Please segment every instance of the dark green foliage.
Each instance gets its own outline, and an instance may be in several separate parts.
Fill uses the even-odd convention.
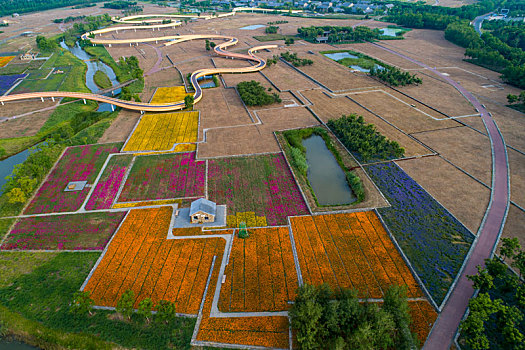
[[[283,135],[290,147],[291,165],[299,171],[299,173],[303,175],[308,183],[307,174],[308,164],[306,158],[306,150],[302,143],[303,140],[308,138],[313,134],[317,135],[322,137],[327,147],[334,156],[337,162],[345,174],[347,182],[355,196],[357,197],[357,202],[362,202],[365,198],[365,194],[362,182],[355,172],[346,168],[340,155],[337,149],[333,144],[331,139],[326,129],[318,127],[316,128],[312,128],[288,130],[283,132]]]
[[[298,28],[298,36],[310,42],[317,42],[316,38],[320,36],[324,36],[327,34],[329,43],[339,43],[360,42],[373,41],[380,38],[381,34],[378,28],[374,29],[363,26],[352,27],[324,26],[313,26],[309,27],[302,27]]]
[[[36,37],[36,42],[39,49],[44,52],[51,52],[55,51],[58,47],[57,43],[54,40],[50,39],[45,38],[47,37],[41,36],[40,35]]]
[[[127,318],[128,320],[132,318],[131,317],[133,313],[133,307],[135,299],[134,291],[130,290],[126,290],[121,296],[117,303],[116,310],[116,312]]]
[[[302,66],[309,65],[313,64],[313,61],[309,59],[304,59],[298,58],[297,53],[284,52],[280,54],[282,58],[291,63],[296,67]]]
[[[359,303],[356,291],[346,290],[333,293],[327,285],[318,286],[304,285],[298,289],[296,300],[290,311],[292,327],[297,331],[297,340],[300,349],[412,349],[416,343],[416,336],[410,330],[409,326],[411,322],[406,294],[406,288],[392,287],[387,291],[384,302],[381,308],[376,304],[370,303]]]
[[[512,272],[502,261],[495,257],[495,258],[485,260],[485,268],[478,266],[478,274],[467,277],[474,282],[474,288],[479,289],[479,294],[469,302],[469,315],[460,325],[461,336],[460,345],[466,349],[523,349],[525,340],[525,324],[524,320],[525,300],[525,286],[522,279]],[[519,256],[525,254],[516,239],[504,238],[500,254],[507,259],[514,259],[513,265],[523,274],[525,266],[520,266]]]
[[[106,3],[105,2],[103,8],[120,9],[126,9],[134,6],[138,3],[134,1],[130,1],[116,0],[117,1],[113,1]]]
[[[285,39],[285,45],[290,45],[294,44],[295,40],[294,42],[294,38],[290,38],[288,37],[286,38]]]
[[[22,13],[40,11],[67,6],[88,4],[96,0],[0,0],[0,16],[9,15],[16,13]]]
[[[422,81],[416,74],[412,74],[407,71],[402,71],[396,67],[388,66],[387,68],[383,69],[372,68],[370,71],[370,75],[378,77],[381,80],[392,86],[404,86],[414,84],[418,85],[422,83]]]
[[[473,27],[468,22],[464,21],[458,21],[452,23],[446,27],[445,32],[445,38],[450,41],[458,45],[466,48],[472,45],[477,46],[481,45],[481,40],[479,36]]]
[[[53,20],[54,23],[67,23],[78,20],[84,19],[87,16],[81,15],[79,16],[69,16],[65,18],[58,18]]]
[[[212,79],[214,83],[215,87],[219,87],[220,85],[220,83],[217,75],[214,75],[213,74]]]
[[[139,303],[137,313],[138,315],[143,317],[146,321],[148,323],[150,322],[151,314],[152,316],[153,303],[151,299],[149,298],[145,298]]]
[[[91,314],[92,307],[94,303],[93,299],[91,299],[89,291],[78,291],[74,293],[72,303],[71,301],[70,310],[71,312],[77,315],[84,315],[88,313]]]
[[[259,82],[253,80],[251,81],[240,82],[237,86],[237,90],[241,98],[246,105],[251,106],[261,106],[281,102],[279,95],[275,93],[271,95],[266,92],[265,89]]]
[[[275,55],[271,58],[268,58],[266,62],[267,66],[268,67],[269,67],[274,64],[278,64],[277,63],[279,59],[279,56]]]
[[[210,51],[211,47],[210,49],[210,42],[207,38],[205,41],[205,47],[206,51]]]
[[[156,314],[156,318],[157,322],[161,323],[168,324],[175,319],[176,319],[176,313],[175,304],[171,302],[165,300],[161,300],[156,306],[157,312]]]
[[[193,107],[194,101],[194,97],[191,95],[186,95],[184,99],[185,107],[187,109],[191,109]]]
[[[95,83],[98,87],[102,89],[106,89],[112,86],[112,84],[109,78],[105,72],[101,70],[97,70],[99,71],[96,71],[93,78]]]
[[[389,140],[378,132],[373,124],[366,124],[362,116],[352,114],[348,116],[343,116],[338,119],[333,119],[328,121],[327,125],[348,149],[360,160],[364,162],[385,160],[403,157],[405,151],[397,142]]]
[[[271,26],[265,28],[265,33],[268,34],[273,34],[277,33],[277,32],[279,28],[280,27],[276,26],[271,25]]]
[[[71,301],[101,253],[61,253],[30,273],[19,277],[10,286],[0,289],[0,324],[6,321],[10,324],[23,324],[22,333],[30,331],[29,335],[40,339],[39,344],[47,345],[46,348],[57,348],[55,344],[63,344],[64,348],[89,349],[114,348],[103,344],[101,340],[113,342],[125,348],[148,349],[190,349],[190,342],[195,320],[187,318],[175,318],[172,322],[159,324],[154,327],[144,325],[142,318],[134,313],[130,323],[111,319],[111,311],[93,310],[93,315],[79,315],[69,312]]]

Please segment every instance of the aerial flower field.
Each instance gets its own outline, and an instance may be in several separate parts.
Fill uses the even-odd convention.
[[[234,215],[238,212],[253,212],[260,217],[265,216],[268,226],[287,224],[287,216],[309,214],[305,203],[282,154],[266,155],[218,159],[210,160],[208,166],[208,185],[209,199],[219,204],[227,204],[228,215]]]
[[[157,155],[141,156],[137,158],[125,183],[118,201],[121,202],[140,201],[204,196],[205,173],[206,167],[204,161],[195,161],[195,152],[190,153],[184,153]]]
[[[407,256],[417,273],[436,302],[441,303],[459,270],[473,241],[473,237],[467,229],[431,196],[399,167],[394,163],[368,165],[366,169],[392,206],[378,209],[386,224]]]
[[[383,228],[375,213],[371,212],[359,212],[357,213],[294,217],[290,219],[303,279],[305,283],[316,285],[327,283],[332,289],[337,290],[341,288],[356,289],[360,298],[381,298],[390,285],[408,285],[408,297],[419,297],[423,296],[422,292],[406,264]]]
[[[16,75],[0,75],[0,95],[2,95],[10,89],[17,80],[26,76],[26,74],[20,74]]]
[[[127,169],[132,160],[133,156],[131,155],[124,155],[120,156],[113,156],[109,161],[95,189],[90,197],[86,206],[86,210],[92,210],[107,209],[111,208],[113,200],[117,194]]]
[[[183,101],[186,95],[194,95],[191,93],[187,93],[184,86],[175,86],[173,87],[158,87],[150,103],[165,103]]]
[[[136,297],[136,307],[143,298],[150,297],[155,304],[162,300],[176,302],[177,313],[197,314],[209,273],[213,256],[217,256],[218,262],[222,258],[225,242],[223,238],[166,240],[172,212],[171,206],[151,209],[133,209],[129,214],[112,241],[103,258],[86,285],[85,290],[91,291],[95,304],[101,306],[116,306],[118,299],[128,289],[132,290]]]
[[[0,67],[4,67],[16,56],[3,56],[1,57],[0,58]]]
[[[91,145],[72,147],[68,148],[54,169],[38,191],[35,197],[27,208],[24,214],[35,214],[55,212],[65,212],[78,210],[86,198],[90,189],[87,187],[80,191],[75,191],[65,192],[64,190],[70,181],[87,181],[89,185],[95,180],[109,153],[117,153],[121,144],[101,144],[99,145]]]
[[[0,248],[2,250],[103,250],[114,232],[126,214],[125,212],[119,212],[115,213],[97,213],[77,214],[22,218],[15,224],[9,235]]]
[[[243,221],[247,227],[263,227],[267,226],[266,216],[256,216],[254,212],[237,212],[236,215],[227,215],[227,227],[239,227]]]
[[[199,112],[184,112],[161,114],[145,114],[140,120],[131,137],[124,147],[123,151],[156,151],[171,150],[174,144],[189,143],[193,143],[197,141]]]
[[[284,311],[289,309],[288,301],[295,300],[295,291],[298,287],[298,281],[293,256],[288,227],[275,227],[271,228],[255,229],[249,230],[249,237],[244,239],[235,237],[231,248],[229,262],[225,270],[226,280],[222,285],[219,303],[219,311],[226,312],[271,311]]]

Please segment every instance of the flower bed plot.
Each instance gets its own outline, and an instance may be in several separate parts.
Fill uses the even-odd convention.
[[[385,222],[435,301],[441,303],[458,272],[474,238],[467,229],[442,206],[400,168],[395,163],[369,165],[366,168],[372,178],[390,203],[391,207],[378,209]]]
[[[219,310],[224,312],[275,311],[283,311],[289,308],[288,301],[295,300],[295,291],[298,287],[298,281],[292,251],[288,227],[279,227],[275,228],[250,229],[248,238],[242,239],[235,237],[230,253],[230,259],[225,271],[226,278],[224,284],[222,284],[219,302]]]
[[[199,112],[178,112],[180,113],[156,114],[147,114],[142,117],[139,122],[131,137],[125,146],[123,151],[159,151],[172,149],[173,145],[177,143],[193,143],[197,141],[197,137]]]
[[[420,344],[424,344],[429,334],[433,324],[437,318],[437,314],[433,307],[426,301],[408,301],[409,308],[412,319],[411,330],[417,334],[420,341]]]
[[[4,57],[0,57],[0,67],[4,67],[16,56],[2,56]]]
[[[122,156],[113,156],[109,161],[102,175],[86,206],[86,210],[94,210],[107,209],[111,208],[112,202],[117,194],[127,169],[132,160],[133,156],[131,155],[124,155]]]
[[[99,213],[77,214],[22,218],[18,221],[3,244],[0,249],[7,250],[103,250],[112,235],[124,217],[126,212],[120,212],[116,213]]]
[[[189,95],[193,95],[193,93],[187,93],[184,86],[176,86],[172,87],[160,87],[156,90],[154,95],[151,101],[152,104],[173,102],[184,101],[185,96]]]
[[[136,209],[131,211],[108,248],[103,258],[86,285],[85,289],[91,292],[96,305],[115,307],[121,295],[127,290],[132,290],[136,296],[135,305],[148,296],[155,304],[162,300],[175,301],[177,313],[196,314],[200,305],[209,273],[213,256],[217,256],[216,263],[220,265],[225,244],[224,238],[166,240],[172,212],[171,206],[152,209]]]
[[[13,85],[17,80],[26,76],[26,74],[19,74],[17,75],[0,75],[0,95],[2,95],[12,87]]]
[[[75,191],[65,192],[64,190],[70,181],[86,181],[90,184],[95,180],[109,153],[114,153],[118,152],[120,144],[102,144],[100,145],[91,145],[68,148],[54,169],[38,191],[35,197],[26,210],[24,214],[36,214],[54,212],[62,212],[78,210],[88,195],[90,188],[87,187],[80,191]]]
[[[408,297],[421,297],[423,294],[413,276],[376,216],[373,212],[361,212],[357,213],[296,217],[290,219],[304,283],[316,285],[326,283],[336,290],[341,288],[357,290],[360,298],[382,298],[388,287],[395,284],[408,286]]]
[[[124,186],[118,201],[122,202],[177,198],[194,197],[204,196],[204,191],[205,173],[206,167],[204,161],[196,161],[194,152],[188,153],[142,156],[137,157]]]
[[[214,201],[218,204],[227,204],[228,214],[234,215],[238,212],[254,212],[256,216],[265,216],[268,226],[287,224],[287,216],[308,214],[308,209],[295,182],[282,154],[267,155],[209,160],[208,187],[210,200]]]

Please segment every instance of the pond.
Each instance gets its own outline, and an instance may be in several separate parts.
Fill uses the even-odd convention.
[[[351,54],[347,52],[338,52],[336,53],[328,53],[322,54],[325,56],[331,59],[338,61],[345,58],[352,58],[356,59],[359,58],[358,56]]]
[[[0,349],[5,350],[34,350],[39,348],[37,348],[17,341],[10,341],[2,339],[0,339]]]
[[[243,30],[253,30],[265,27],[265,25],[250,25],[248,26],[246,26],[239,29]]]
[[[358,65],[350,65],[349,68],[351,68],[355,70],[357,70],[361,72],[369,73],[370,71],[370,69],[366,69],[361,67]],[[377,64],[375,64],[375,68],[378,70],[384,70],[385,68]]]
[[[317,135],[313,135],[301,142],[306,149],[306,157],[308,165],[307,177],[310,184],[320,205],[336,205],[349,204],[355,202],[356,198],[348,185],[344,171],[342,170],[334,156],[327,147],[322,137]]]
[[[214,88],[215,86],[215,84],[212,76],[205,76],[197,79],[201,88]]]
[[[118,85],[119,83],[116,77],[116,75],[112,68],[100,61],[94,61],[92,56],[90,55],[80,47],[78,41],[73,48],[67,46],[64,41],[60,42],[61,47],[68,50],[76,57],[83,61],[87,65],[86,80],[86,84],[89,89],[92,93],[97,93],[101,89],[94,83],[94,75],[96,71],[100,70],[106,73],[110,80],[113,86]],[[100,103],[97,111],[112,111],[111,105],[106,103]],[[118,89],[113,92],[115,95],[121,92],[121,89]]]
[[[396,34],[404,31],[404,30],[400,28],[383,28],[381,29],[380,30],[382,34],[383,35],[388,36],[395,37],[398,35]]]

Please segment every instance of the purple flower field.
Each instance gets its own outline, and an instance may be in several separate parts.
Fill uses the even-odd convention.
[[[19,74],[17,75],[0,75],[0,95],[2,95],[11,88],[14,83],[20,78],[24,78],[27,74]]]

